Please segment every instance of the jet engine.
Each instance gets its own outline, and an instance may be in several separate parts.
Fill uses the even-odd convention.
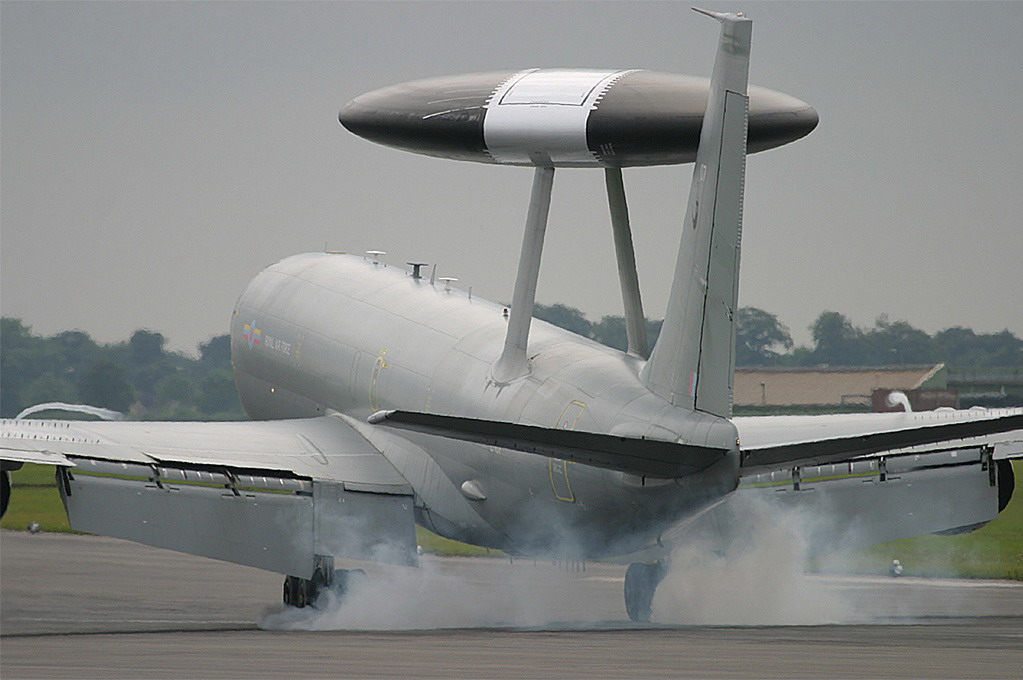
[[[998,491],[998,513],[1002,512],[1007,506],[1013,496],[1015,483],[1014,476],[1014,471],[1010,460],[1005,459],[992,462],[997,479]],[[959,527],[936,533],[933,535],[951,536],[970,533],[986,526],[990,521]]]
[[[11,492],[11,485],[10,472],[7,470],[3,470],[0,474],[0,517],[5,516],[9,504]]]

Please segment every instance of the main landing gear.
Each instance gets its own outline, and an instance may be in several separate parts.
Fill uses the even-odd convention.
[[[635,622],[650,622],[653,597],[657,587],[663,578],[667,570],[663,562],[654,563],[631,563],[627,571],[624,586],[624,593],[626,608],[630,619]]]
[[[347,570],[333,570],[330,564],[319,563],[311,579],[306,579],[294,576],[286,576],[283,587],[283,601],[285,605],[301,608],[314,605],[323,593],[330,589],[341,601],[355,584],[367,578],[365,572],[361,569]]]

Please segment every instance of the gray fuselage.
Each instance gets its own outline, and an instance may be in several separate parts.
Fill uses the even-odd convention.
[[[737,450],[733,448],[717,463],[697,474],[674,480],[653,480],[541,456],[367,425],[366,418],[380,409],[401,409],[715,446],[736,440],[735,428],[728,420],[676,407],[649,391],[637,378],[644,361],[535,319],[529,341],[530,374],[503,385],[492,380],[491,368],[502,349],[508,320],[504,307],[411,276],[403,270],[350,255],[311,253],[288,258],[257,274],[240,297],[231,323],[232,355],[240,398],[252,419],[307,417],[338,411],[383,453],[415,488],[418,521],[446,537],[520,553],[582,558],[624,553],[650,545],[666,527],[737,486]]]

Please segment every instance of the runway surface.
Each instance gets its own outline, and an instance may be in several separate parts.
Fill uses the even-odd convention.
[[[621,593],[624,568],[614,565],[558,566],[530,561],[425,558],[421,570],[393,569],[373,573],[364,592],[339,609],[284,611],[279,604],[281,578],[274,574],[106,538],[5,532],[0,535],[0,672],[2,678],[475,677],[934,677],[1019,678],[1023,667],[1023,584],[1005,582],[813,576],[770,595],[797,601],[782,618],[806,614],[813,625],[633,625],[626,619]],[[739,608],[729,616],[761,617],[762,597],[737,585]],[[775,589],[769,573],[754,577],[754,588]],[[698,600],[728,596],[725,592],[694,593]]]

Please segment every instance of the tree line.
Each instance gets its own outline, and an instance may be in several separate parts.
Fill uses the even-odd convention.
[[[4,317],[0,320],[0,415],[11,418],[28,406],[49,402],[81,403],[108,408],[152,420],[237,420],[245,417],[235,389],[230,358],[230,340],[228,335],[217,336],[199,345],[199,359],[166,350],[166,338],[160,333],[145,329],[135,331],[127,342],[107,344],[96,343],[85,331],[69,330],[47,337],[36,335],[20,319]]]
[[[931,335],[905,321],[892,321],[885,315],[879,316],[871,328],[856,327],[843,313],[823,311],[810,326],[813,346],[796,346],[787,327],[772,313],[753,307],[743,307],[738,310],[736,322],[736,362],[738,366],[879,366],[944,363],[961,368],[1023,367],[1023,341],[1008,330],[985,335],[958,325]],[[624,351],[627,347],[626,327],[623,316],[611,315],[591,323],[579,309],[560,304],[546,305],[536,304],[534,316],[583,336]],[[663,322],[647,320],[648,342],[653,347]]]
[[[28,406],[54,401],[101,406],[151,420],[231,420],[245,417],[237,396],[231,368],[229,335],[220,335],[198,345],[199,359],[166,350],[166,337],[148,329],[136,330],[126,342],[100,344],[83,331],[69,330],[47,337],[36,335],[19,318],[0,318],[0,416],[12,417]],[[810,327],[813,346],[795,346],[788,328],[773,314],[754,307],[742,307],[737,316],[736,363],[740,366],[873,366],[942,363],[969,369],[1023,367],[1023,341],[1007,330],[986,335],[958,325],[931,335],[903,321],[892,321],[881,315],[870,328],[859,328],[839,312],[823,311]],[[624,317],[610,314],[593,323],[580,310],[561,304],[535,305],[535,317],[623,351],[628,347]],[[652,348],[663,322],[648,320],[648,341]]]

